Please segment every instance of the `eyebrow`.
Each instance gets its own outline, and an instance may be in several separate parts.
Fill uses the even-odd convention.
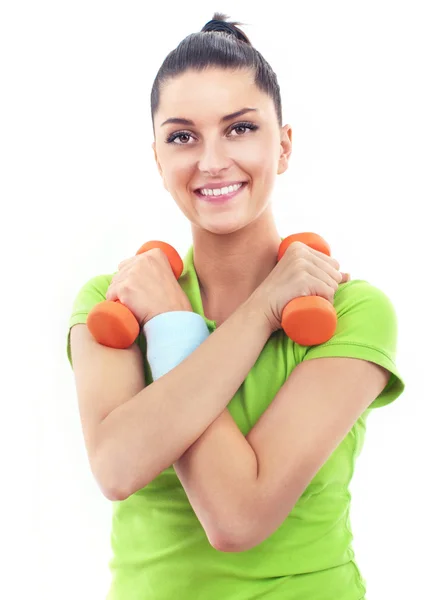
[[[240,116],[245,113],[253,111],[253,112],[257,112],[259,110],[255,108],[250,108],[246,107],[236,112],[226,115],[221,118],[220,122],[224,122]],[[180,118],[170,118],[162,123],[161,127],[169,123],[186,125],[193,126],[196,124],[191,120]]]

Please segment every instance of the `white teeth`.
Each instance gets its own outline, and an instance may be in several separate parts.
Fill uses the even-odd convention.
[[[214,195],[215,196],[225,195],[226,194],[234,192],[232,191],[236,191],[242,186],[242,182],[241,184],[236,184],[228,187],[224,187],[220,189],[207,189],[205,188],[200,190],[201,194],[208,196]]]

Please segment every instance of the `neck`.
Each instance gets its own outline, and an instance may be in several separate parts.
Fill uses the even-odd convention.
[[[261,220],[257,219],[245,228],[229,234],[219,235],[206,230],[193,228],[194,265],[198,277],[202,298],[214,306],[230,301],[234,303],[238,298],[241,302],[248,298],[270,273],[277,263],[277,254],[281,241],[281,237],[277,231],[272,215]]]

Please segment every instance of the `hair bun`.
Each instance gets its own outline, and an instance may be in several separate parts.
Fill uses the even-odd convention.
[[[215,19],[211,19],[202,29],[203,32],[216,31],[225,31],[236,35],[236,31],[233,26],[226,22]]]
[[[251,44],[247,36],[239,29],[235,25],[242,23],[235,23],[237,22],[229,23],[225,19],[230,18],[221,13],[215,13],[214,17],[203,26],[201,32],[224,32],[232,35],[239,40],[251,45]]]

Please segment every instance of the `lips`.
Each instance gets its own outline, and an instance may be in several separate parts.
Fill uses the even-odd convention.
[[[200,192],[202,188],[211,189],[221,189],[224,187],[229,187],[233,185],[244,184],[247,182],[245,181],[237,181],[233,182],[227,182],[220,184],[212,184],[211,187],[209,183],[201,187],[194,190],[196,192]]]
[[[239,189],[227,194],[217,195],[204,195],[198,190],[195,191],[195,194],[201,199],[207,203],[212,204],[220,204],[225,203],[234,198],[239,194],[240,194],[247,184],[247,182],[243,182]]]

